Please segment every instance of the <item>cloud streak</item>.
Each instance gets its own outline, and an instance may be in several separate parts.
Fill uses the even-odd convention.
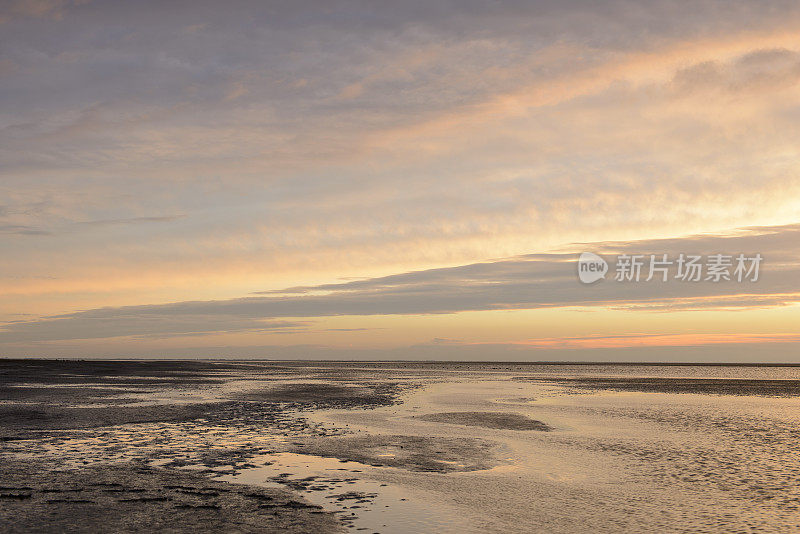
[[[780,227],[746,229],[729,236],[710,235],[632,242],[610,242],[575,245],[606,254],[669,254],[671,258],[681,253],[760,253],[766,258],[758,282],[687,283],[683,281],[623,283],[606,280],[594,285],[583,285],[576,279],[576,253],[537,254],[448,268],[432,269],[340,283],[287,288],[260,296],[223,300],[182,302],[96,309],[7,324],[0,334],[0,343],[127,336],[155,333],[159,335],[282,330],[303,326],[295,318],[318,318],[332,316],[364,316],[446,314],[473,311],[513,310],[571,307],[611,308],[635,311],[674,311],[753,308],[780,306],[799,302],[800,255],[786,246],[800,238],[800,224]]]

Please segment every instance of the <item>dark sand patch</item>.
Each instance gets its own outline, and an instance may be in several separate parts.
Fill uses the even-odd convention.
[[[491,450],[497,445],[491,441],[469,438],[453,438],[398,435],[375,435],[370,436],[315,438],[293,443],[289,450],[298,453],[337,458],[344,461],[353,461],[375,466],[386,466],[403,468],[415,471],[440,472],[440,473],[489,469],[497,464]]]
[[[221,406],[212,404],[145,406],[116,406],[140,401],[125,396],[131,393],[151,393],[161,388],[195,388],[206,384],[224,382],[219,375],[242,366],[208,362],[146,361],[10,360],[0,360],[0,399],[9,403],[0,405],[0,441],[36,436],[45,431],[91,428],[126,424],[168,421],[185,421],[197,418]]]
[[[110,361],[96,360],[88,361],[76,360],[0,359],[0,385],[36,383],[41,384],[80,384],[94,383],[111,379],[115,385],[170,385],[181,384],[194,385],[206,383],[221,383],[220,374],[229,371],[246,369],[246,365],[229,362],[191,361]]]
[[[183,421],[195,419],[219,408],[218,404],[164,405],[78,408],[54,406],[43,404],[34,405],[0,405],[0,440],[17,438],[41,431],[102,427],[132,423],[171,421]]]
[[[253,391],[216,402],[188,404],[138,405],[120,405],[133,399],[125,398],[127,393],[155,393],[162,388],[196,389],[210,383],[221,383],[233,376],[267,379],[286,378],[286,373],[309,376],[307,371],[270,362],[148,361],[4,360],[0,360],[0,400],[12,402],[0,404],[0,442],[43,437],[54,431],[107,427],[127,424],[161,422],[185,422],[202,418],[221,425],[238,424],[270,426],[288,409],[345,408],[393,405],[399,391],[396,383],[372,382],[357,386],[318,382],[285,384]],[[306,425],[299,420],[294,426],[293,431]],[[280,426],[286,427],[287,423],[282,420]],[[117,388],[106,387],[113,383]]]
[[[488,428],[527,431],[548,431],[552,428],[540,421],[531,419],[523,415],[511,413],[495,412],[447,412],[443,413],[437,413],[420,416],[418,418],[426,421]]]
[[[581,377],[579,378],[533,379],[539,381],[551,382],[583,389],[603,389],[623,391],[674,393],[686,393],[736,395],[778,396],[784,397],[800,396],[800,380],[766,380],[750,379],[712,378],[610,378]]]
[[[287,383],[264,389],[247,392],[238,397],[242,399],[266,402],[289,403],[304,405],[308,404],[318,408],[340,408],[378,406],[383,406],[393,404],[398,390],[395,384],[371,384],[354,386],[329,383]]]
[[[13,461],[0,466],[0,476],[6,489],[0,493],[14,497],[0,498],[0,533],[29,532],[241,532],[323,533],[341,531],[340,523],[333,515],[285,490],[261,488],[209,480],[196,474],[174,470],[151,468],[142,465],[132,464],[61,471],[44,471],[41,465]]]
[[[148,393],[150,390],[138,390],[131,388],[125,391],[108,388],[79,386],[71,387],[2,386],[0,387],[0,400],[9,401],[31,403],[43,402],[51,404],[60,403],[78,403],[82,404],[107,403],[116,403],[122,395],[129,393]],[[137,402],[137,399],[123,398],[123,402],[130,403]]]

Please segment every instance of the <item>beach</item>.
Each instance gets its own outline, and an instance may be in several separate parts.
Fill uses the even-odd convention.
[[[249,532],[643,532],[790,532],[800,530],[800,409],[800,368],[788,366],[662,365],[376,362],[0,360],[0,531],[127,532],[159,530]]]

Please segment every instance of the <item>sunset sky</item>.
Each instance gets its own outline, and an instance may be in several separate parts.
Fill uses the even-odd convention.
[[[758,1],[567,1],[237,2],[0,0],[0,357],[230,357],[362,359],[772,361],[800,361],[800,3]],[[619,254],[756,254],[764,257],[758,282],[617,282],[579,283],[575,261],[582,250],[613,260]]]

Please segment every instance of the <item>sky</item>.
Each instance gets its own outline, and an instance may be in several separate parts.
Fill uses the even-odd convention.
[[[0,357],[364,359],[800,362],[800,4],[793,1],[529,1],[277,2],[0,0]],[[699,281],[615,280],[621,256],[731,255],[762,256],[758,280]],[[610,264],[606,278],[590,285],[579,281],[577,259],[584,250],[599,254]]]

